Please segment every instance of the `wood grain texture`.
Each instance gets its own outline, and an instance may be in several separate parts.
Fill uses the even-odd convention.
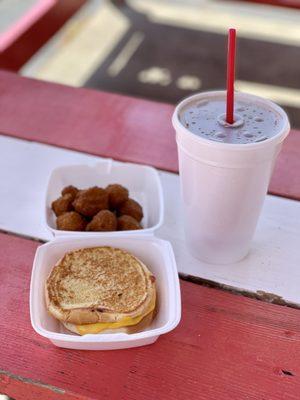
[[[76,399],[82,397],[88,399],[133,400],[152,399],[175,400],[187,399],[196,400],[234,399],[261,400],[298,400],[300,391],[300,327],[298,310],[272,305],[186,282],[181,282],[183,309],[183,316],[179,327],[169,334],[163,336],[153,345],[135,349],[108,352],[76,351],[57,348],[45,339],[38,336],[30,327],[28,299],[29,283],[32,260],[38,243],[9,235],[0,234],[0,370],[8,371],[0,376],[0,391],[11,395],[21,393],[16,399],[29,400],[38,398],[30,395],[27,385],[32,385],[32,391],[41,390],[41,398],[50,400],[64,398],[61,391],[68,393],[67,399]],[[53,387],[58,390],[57,397],[52,397]]]
[[[171,117],[174,107],[170,105],[85,89],[72,88],[63,85],[53,84],[26,78],[22,78],[14,74],[2,71],[0,75],[0,131],[5,134],[17,137],[67,148],[124,161],[129,161],[152,165],[158,168],[174,172],[178,172],[177,155],[174,130],[171,125]],[[300,198],[300,132],[292,131],[285,143],[277,164],[270,187],[270,193],[299,200]]]
[[[0,371],[0,393],[8,395],[11,399],[18,400],[18,399],[27,400],[83,400],[87,398],[85,397],[71,393],[62,389],[51,386],[37,381],[12,374],[7,371]]]
[[[245,291],[261,296],[261,292],[270,293],[284,301],[300,306],[300,294],[299,289],[300,273],[299,264],[300,210],[300,202],[268,195],[265,200],[263,208],[251,246],[250,255],[243,260],[235,264],[223,265],[213,265],[202,262],[194,258],[187,249],[183,226],[183,217],[179,183],[179,178],[177,174],[160,171],[159,175],[164,193],[164,223],[154,234],[158,237],[170,241],[174,250],[179,272],[215,282],[240,291]],[[0,230],[18,234],[47,241],[53,238],[52,234],[47,228],[43,219],[45,203],[45,191],[51,171],[55,168],[72,164],[87,164],[92,165],[100,161],[99,157],[60,148],[0,135],[0,147],[1,151],[0,164],[0,197],[1,201],[0,216]],[[143,207],[145,215],[149,215],[151,203],[145,202],[145,193],[137,193],[135,184],[135,192],[136,200],[140,201]],[[17,187],[22,196],[12,196]],[[110,183],[116,180],[110,177]],[[106,163],[109,159],[101,160]]]

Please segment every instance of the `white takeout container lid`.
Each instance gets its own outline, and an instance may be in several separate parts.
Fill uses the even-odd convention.
[[[46,192],[44,222],[47,227],[55,237],[65,235],[76,237],[81,235],[88,236],[120,236],[131,234],[136,234],[137,230],[106,232],[84,232],[64,231],[56,229],[56,218],[51,208],[51,203],[61,195],[61,190],[65,187],[71,185],[84,189],[94,186],[105,187],[110,184],[117,183],[126,187],[129,191],[129,196],[139,202],[143,209],[144,216],[141,223],[144,228],[138,231],[141,234],[152,234],[162,225],[164,212],[163,192],[158,172],[152,167],[130,163],[117,162],[110,159],[103,159],[96,163],[62,166],[54,169],[51,174],[48,183]]]
[[[92,350],[107,350],[128,348],[151,344],[156,341],[159,336],[168,332],[175,328],[181,319],[181,306],[179,280],[174,254],[171,244],[152,235],[131,234],[116,236],[89,236],[82,234],[78,236],[61,236],[41,246],[37,249],[33,265],[30,290],[30,313],[32,326],[37,333],[47,338],[56,346],[73,349]],[[97,246],[110,246],[124,249],[136,256],[147,265],[156,278],[158,298],[158,309],[157,314],[149,327],[143,331],[134,334],[118,333],[91,334],[80,336],[67,331],[60,322],[47,312],[44,295],[44,288],[45,282],[51,270],[55,264],[65,253],[76,249]]]

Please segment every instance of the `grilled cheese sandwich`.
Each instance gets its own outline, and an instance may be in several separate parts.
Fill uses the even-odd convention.
[[[110,247],[97,247],[81,249],[68,253],[55,265],[48,278],[45,286],[47,307],[50,313],[62,322],[65,327],[75,333],[82,335],[124,331],[128,333],[136,331],[139,327],[143,327],[152,320],[156,304],[156,292],[155,279],[146,266],[137,258],[126,251]]]

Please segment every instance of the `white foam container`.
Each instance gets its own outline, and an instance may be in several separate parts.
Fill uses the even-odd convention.
[[[151,234],[162,225],[164,210],[163,194],[158,172],[152,167],[129,163],[114,162],[110,159],[106,159],[95,163],[80,165],[72,165],[59,167],[53,170],[49,179],[46,192],[45,209],[44,220],[47,227],[54,236],[59,236],[66,235],[75,237],[83,235],[88,236],[116,236],[132,234],[136,234],[136,230],[127,231],[105,232],[79,232],[56,230],[56,218],[51,208],[51,203],[61,195],[61,190],[66,186],[73,185],[81,189],[85,189],[89,187],[96,186],[105,187],[110,184],[117,183],[125,186],[129,191],[129,196],[139,202],[143,208],[144,217],[141,222],[143,229],[139,230],[139,234]]]
[[[108,350],[134,347],[151,344],[156,341],[159,336],[174,329],[181,319],[181,305],[178,273],[171,243],[154,237],[154,231],[160,227],[163,221],[164,207],[162,188],[158,173],[154,168],[130,163],[122,163],[106,159],[92,164],[63,166],[53,170],[48,181],[45,203],[45,224],[54,236],[53,240],[37,249],[32,272],[30,294],[30,312],[32,326],[37,333],[47,338],[56,346],[73,349],[92,350]],[[66,252],[81,248],[96,246],[107,246],[118,247],[128,251],[142,260],[156,277],[158,297],[158,310],[157,314],[149,327],[141,332],[130,334],[122,333],[92,334],[81,336],[75,334],[65,329],[61,323],[47,312],[44,295],[44,287],[46,279],[54,265]],[[55,224],[55,216],[51,208],[52,201],[59,197],[63,188],[69,185],[73,185],[81,189],[96,186],[104,187],[113,183],[118,183],[128,188],[130,197],[138,201],[143,207],[144,216],[142,222],[143,229],[136,231],[96,232],[77,232],[57,230]]]
[[[181,306],[179,280],[173,249],[169,242],[147,235],[107,236],[87,236],[83,235],[75,237],[59,237],[39,247],[36,253],[33,265],[30,290],[30,313],[32,326],[38,334],[49,339],[56,346],[72,349],[91,350],[109,350],[136,347],[150,344],[156,341],[159,336],[168,332],[175,328],[181,319]],[[47,311],[45,302],[44,289],[45,282],[51,270],[55,264],[65,253],[77,249],[95,246],[111,246],[121,248],[130,252],[147,265],[156,278],[158,301],[158,312],[151,324],[146,330],[132,334],[121,333],[109,334],[91,334],[80,336],[67,331],[59,321],[50,315]]]

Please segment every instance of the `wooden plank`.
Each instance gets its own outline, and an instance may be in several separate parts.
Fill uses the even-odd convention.
[[[82,7],[55,35],[52,39],[45,44],[20,70],[20,75],[32,77],[43,80],[56,82],[78,87],[84,86],[88,79],[103,62],[107,63],[109,55],[118,47],[130,29],[132,29],[132,20],[121,7],[117,6],[110,1],[90,0],[86,6]],[[96,36],[100,40],[93,40]]]
[[[247,291],[262,297],[267,293],[296,305],[300,305],[300,296],[298,283],[300,279],[299,262],[300,256],[298,245],[300,234],[300,202],[271,196],[267,196],[265,204],[253,242],[250,255],[241,262],[231,265],[212,265],[201,262],[190,255],[186,247],[183,229],[182,207],[180,201],[179,179],[178,175],[161,171],[160,175],[163,187],[165,200],[165,217],[163,226],[155,235],[172,242],[175,253],[179,272],[183,274],[198,277],[225,285],[240,291]],[[0,187],[0,196],[2,203],[0,210],[0,229],[44,240],[51,240],[52,236],[44,224],[43,220],[45,191],[48,177],[53,168],[64,165],[80,163],[96,163],[100,158],[86,154],[7,137],[0,135],[0,179],[2,183]],[[12,196],[17,187],[20,195]]]
[[[9,396],[11,400],[16,400],[20,399],[25,400],[85,400],[88,398],[81,396],[77,395],[63,389],[51,386],[32,379],[24,378],[20,376],[13,374],[7,371],[0,371],[0,398],[2,399],[1,395],[5,395]],[[7,400],[4,397],[3,400]]]
[[[78,89],[55,84],[48,84],[44,82],[26,78],[21,78],[11,73],[0,72],[0,126],[2,133],[34,141],[52,144],[97,155],[108,156],[117,159],[151,164],[166,169],[177,170],[177,157],[173,131],[170,124],[172,107],[168,105],[85,89]],[[162,151],[164,155],[162,160]]]
[[[35,18],[34,11],[27,18],[25,15],[25,20],[16,31],[16,29],[10,34],[14,36],[14,42],[8,42],[1,52],[0,67],[11,70],[16,71],[44,44],[87,0],[73,0],[68,2],[56,1],[51,5],[43,10],[42,9],[38,19]],[[39,4],[38,7],[42,8]]]
[[[78,164],[99,161],[98,157],[54,147],[21,140],[0,135],[0,179],[2,183],[0,186],[0,196],[1,200],[0,215],[0,229],[11,232],[47,241],[52,239],[52,234],[45,226],[43,218],[44,216],[44,203],[47,181],[53,168],[63,165]],[[17,195],[21,191],[23,195]]]
[[[175,400],[213,400],[217,399],[228,400],[237,399],[258,400],[265,399],[280,400],[285,399],[298,400],[300,389],[300,337],[299,310],[265,303],[187,282],[181,282],[183,315],[180,325],[172,332],[162,337],[153,345],[135,349],[106,352],[78,351],[59,349],[33,331],[30,325],[28,300],[31,265],[38,243],[9,235],[0,234],[0,314],[0,369],[7,372],[0,378],[0,392],[6,389],[8,394],[16,393],[17,388],[6,386],[10,376],[22,377],[18,385],[31,384],[30,379],[39,382],[42,398],[53,399],[46,396],[48,388],[44,384],[90,399],[135,400],[152,399]],[[25,394],[24,400],[33,399]]]
[[[0,75],[0,129],[4,134],[45,143],[124,161],[130,161],[140,163],[149,164],[159,168],[174,172],[178,172],[177,154],[174,131],[171,125],[172,106],[165,104],[85,89],[72,88],[63,85],[51,84],[27,78],[22,78],[14,74],[2,71]],[[299,155],[300,141],[300,134],[296,131],[292,131],[285,144],[276,167],[270,188],[270,193],[295,199],[300,199],[300,159]]]
[[[1,22],[2,26],[3,20],[6,22],[1,30],[0,37],[0,51],[7,49],[11,45],[40,18],[43,16],[53,7],[56,0],[26,0],[18,7],[12,2],[3,1],[1,2],[2,10],[0,8],[0,12],[2,11],[4,5],[4,13],[2,12],[5,16]]]
[[[252,2],[262,4],[264,4],[276,6],[293,8],[298,9],[300,8],[300,5],[299,0],[241,0],[243,1]]]
[[[300,202],[267,195],[248,256],[237,263],[225,265],[209,264],[198,260],[191,255],[186,246],[183,225],[182,205],[180,199],[179,179],[175,174],[165,173],[161,175],[165,199],[165,222],[156,235],[170,241],[173,246],[179,271],[184,274],[199,277],[203,279],[218,283],[242,292],[249,292],[258,297],[289,302],[296,306],[300,306],[300,296],[298,283],[300,279],[299,265],[300,255],[299,247],[300,227]]]
[[[300,200],[300,131],[291,131],[283,146],[283,148],[277,160],[269,189],[269,193],[280,196],[291,198],[291,199]]]

